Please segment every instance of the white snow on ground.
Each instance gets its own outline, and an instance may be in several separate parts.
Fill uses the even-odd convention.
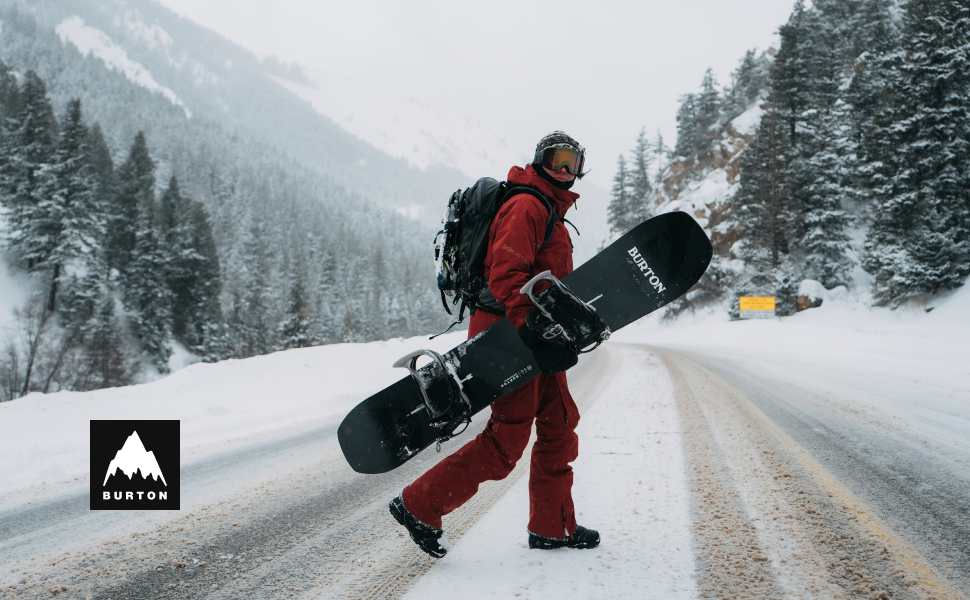
[[[88,421],[92,419],[181,419],[180,447],[183,464],[265,437],[290,434],[298,430],[340,420],[359,401],[402,377],[407,372],[390,367],[395,360],[417,348],[429,348],[444,352],[461,342],[465,332],[456,332],[429,341],[423,337],[365,344],[346,344],[300,349],[241,360],[228,360],[216,364],[196,363],[166,378],[147,384],[89,392],[34,393],[20,399],[0,404],[0,499],[6,507],[88,485],[90,434]]]
[[[752,104],[746,111],[731,121],[731,125],[739,135],[754,135],[760,123],[761,118],[764,111],[761,107],[762,102],[759,100]]]
[[[646,352],[628,352],[603,378],[609,384],[596,392],[597,402],[583,415],[577,431],[580,439],[580,455],[575,463],[574,498],[579,524],[601,531],[604,539],[598,549],[581,551],[566,549],[537,553],[528,549],[527,525],[529,514],[528,478],[523,476],[503,499],[469,531],[405,596],[405,600],[446,597],[461,588],[461,598],[602,598],[671,599],[699,597],[693,578],[688,486],[681,449],[681,428],[670,382],[662,361]]]
[[[708,313],[667,325],[652,316],[617,333],[610,339],[703,353],[710,356],[742,360],[794,384],[804,381],[817,389],[827,388],[836,396],[892,418],[903,419],[911,426],[938,432],[946,431],[954,443],[965,446],[970,438],[970,286],[946,293],[923,305],[904,306],[896,310],[870,307],[843,288],[825,291],[809,284],[802,287],[824,297],[822,306],[801,312],[792,317],[763,320],[730,321],[724,312]],[[907,403],[887,400],[905,396]]]
[[[153,92],[160,93],[173,104],[182,108],[187,118],[191,118],[191,112],[173,90],[158,83],[143,65],[130,59],[124,49],[114,43],[108,35],[99,29],[86,25],[81,17],[75,16],[64,20],[55,28],[63,43],[70,42],[76,46],[83,56],[90,54],[104,61],[107,67],[121,72],[131,81]],[[165,37],[159,40],[164,43]]]
[[[661,598],[696,597],[690,541],[689,500],[678,418],[667,373],[651,352],[621,352],[608,347],[604,350],[622,357],[604,377],[579,426],[581,445],[574,490],[580,523],[604,532],[604,544],[594,551],[554,551],[536,555],[526,550],[527,478],[522,478],[412,589],[411,598],[452,593],[460,582],[463,598],[602,596]],[[355,403],[401,377],[404,372],[390,367],[392,361],[417,348],[450,349],[464,337],[461,331],[429,341],[425,338],[291,350],[250,359],[191,365],[167,378],[150,384],[85,393],[36,394],[0,405],[0,503],[8,509],[27,502],[88,488],[89,419],[181,419],[182,463],[320,425],[336,424]],[[614,334],[613,341],[702,352],[709,356],[735,357],[798,384],[802,380],[820,390],[829,385],[836,400],[859,404],[939,435],[939,442],[966,446],[970,428],[970,288],[961,289],[922,305],[893,310],[868,308],[851,293],[812,289],[823,298],[822,306],[785,319],[731,322],[722,314],[709,313],[666,325],[653,316]],[[885,399],[894,397],[911,399],[905,403]]]

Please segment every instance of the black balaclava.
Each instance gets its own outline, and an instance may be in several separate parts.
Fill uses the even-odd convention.
[[[576,180],[575,176],[572,180],[562,182],[557,180],[547,173],[546,171],[540,163],[533,163],[533,166],[537,173],[555,187],[564,190],[569,190],[574,184]]]
[[[572,187],[578,177],[566,182],[561,182],[549,175],[543,167],[541,163],[542,154],[547,148],[554,147],[569,147],[583,154],[585,150],[574,138],[569,136],[562,131],[557,130],[543,137],[537,145],[532,164],[537,173],[555,187],[559,189],[568,190]]]

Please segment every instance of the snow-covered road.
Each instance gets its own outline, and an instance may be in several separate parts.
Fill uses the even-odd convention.
[[[464,598],[681,598],[970,599],[970,381],[965,364],[936,336],[885,337],[843,328],[839,344],[821,347],[832,332],[806,319],[771,323],[728,323],[696,329],[634,328],[586,358],[568,376],[582,413],[575,491],[580,523],[601,531],[604,543],[594,551],[528,551],[526,544],[528,462],[524,460],[507,480],[486,484],[474,500],[444,519],[453,551],[437,562],[417,550],[386,512],[387,501],[439,456],[431,449],[393,473],[377,476],[356,475],[343,461],[335,439],[336,422],[350,403],[400,375],[381,368],[422,339],[308,349],[227,364],[200,365],[150,385],[81,395],[59,394],[0,407],[0,472],[33,485],[17,487],[0,480],[7,510],[0,513],[0,598],[143,598],[415,598],[460,596]],[[140,397],[157,409],[160,399],[180,399],[164,410],[192,414],[183,421],[182,503],[180,512],[88,511],[82,460],[86,439],[75,434],[79,417],[138,410]],[[21,437],[36,450],[30,455],[2,441],[47,426],[52,434],[43,439]],[[59,482],[40,481],[31,468],[57,464]],[[363,360],[377,374],[368,380],[345,376]],[[319,382],[331,371],[340,385],[321,392]],[[297,415],[307,415],[306,424],[281,427]],[[483,414],[463,439],[481,429]],[[444,454],[460,447],[458,440],[445,445]],[[456,337],[433,342],[453,346]],[[306,398],[317,393],[319,408]]]
[[[577,464],[576,496],[582,522],[602,530],[605,543],[594,552],[537,552],[526,549],[527,489],[523,465],[506,481],[485,486],[476,500],[445,520],[455,548],[445,560],[435,562],[418,552],[386,516],[386,500],[436,458],[432,451],[394,473],[376,477],[353,474],[340,459],[332,425],[222,454],[183,468],[183,509],[178,513],[88,512],[84,496],[68,497],[0,516],[0,567],[12,597],[47,598],[56,588],[81,598],[268,598],[273,597],[338,598],[437,597],[462,585],[463,597],[546,598],[578,593],[588,597],[673,598],[722,597],[736,593],[758,598],[930,597],[959,597],[967,553],[960,511],[966,511],[966,448],[936,439],[901,455],[907,460],[886,460],[895,439],[913,435],[868,412],[853,421],[827,388],[833,378],[791,389],[790,376],[773,379],[742,361],[617,344],[607,346],[571,374],[575,394],[583,406],[583,450]],[[947,483],[936,498],[927,482]],[[920,510],[929,501],[937,506],[933,511]]]

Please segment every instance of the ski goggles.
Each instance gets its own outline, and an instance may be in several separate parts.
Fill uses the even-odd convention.
[[[565,167],[568,173],[581,179],[586,173],[582,171],[585,159],[585,154],[584,150],[579,150],[569,147],[551,147],[544,150],[541,159],[542,166],[554,171],[558,171]]]

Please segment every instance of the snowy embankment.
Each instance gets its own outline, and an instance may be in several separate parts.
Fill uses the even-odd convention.
[[[942,295],[921,306],[903,306],[896,310],[870,307],[844,293],[830,294],[820,307],[801,312],[792,317],[766,320],[730,321],[722,311],[688,315],[673,324],[665,325],[652,316],[616,334],[612,339],[660,347],[701,352],[707,355],[752,361],[766,371],[784,368],[786,378],[797,384],[800,377],[817,378],[827,373],[850,372],[867,377],[866,395],[867,401],[885,411],[904,411],[908,419],[916,421],[936,421],[948,415],[958,418],[950,425],[964,427],[970,440],[970,285]],[[884,405],[884,391],[903,389],[917,402]]]
[[[182,465],[231,449],[340,420],[359,401],[403,376],[406,371],[390,368],[395,360],[420,346],[444,352],[462,341],[465,332],[456,332],[429,341],[423,337],[362,344],[343,344],[294,350],[240,360],[229,360],[214,364],[196,363],[166,378],[148,384],[88,392],[33,393],[21,399],[0,404],[0,500],[6,508],[43,498],[88,488],[90,438],[89,420],[180,419]]]

